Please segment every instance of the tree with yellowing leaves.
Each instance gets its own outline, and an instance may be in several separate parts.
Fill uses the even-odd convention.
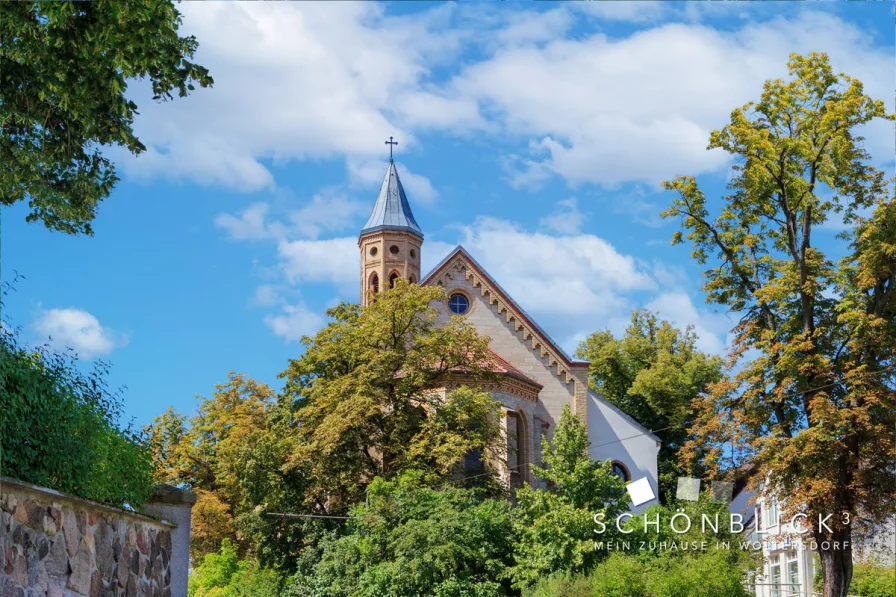
[[[708,201],[694,178],[685,176],[663,184],[678,195],[664,216],[680,219],[683,231],[676,233],[672,244],[690,241],[694,260],[709,267],[704,274],[708,300],[741,314],[730,357],[747,361],[734,376],[713,385],[698,402],[694,436],[682,452],[685,461],[700,458],[710,470],[723,469],[729,456],[755,465],[754,488],[781,498],[788,516],[801,511],[813,522],[811,531],[820,548],[825,597],[845,597],[852,575],[852,541],[896,513],[896,474],[893,430],[896,423],[896,209],[883,172],[874,167],[854,129],[875,119],[888,118],[882,101],[867,97],[859,80],[833,72],[825,54],[807,54],[789,59],[790,80],[767,80],[759,101],[734,110],[729,125],[711,134],[709,148],[721,148],[736,158],[728,193],[715,205]],[[845,256],[837,260],[821,248],[814,233],[821,223],[840,216],[848,228],[841,236]],[[816,521],[831,514],[826,527]]]

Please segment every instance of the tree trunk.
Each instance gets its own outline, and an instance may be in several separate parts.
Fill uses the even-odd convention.
[[[823,597],[847,597],[853,571],[851,530],[847,528],[829,534],[826,538],[817,537],[818,551],[821,563],[823,582]]]

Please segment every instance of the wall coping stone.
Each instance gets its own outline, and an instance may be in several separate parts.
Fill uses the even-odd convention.
[[[152,497],[147,503],[151,503],[182,504],[191,506],[197,502],[197,495],[187,490],[170,485],[165,485],[161,484],[154,486]]]
[[[74,496],[51,489],[12,478],[0,475],[0,491],[7,485],[17,489],[66,502],[83,507],[87,507],[107,512],[115,515],[129,517],[142,522],[146,522],[172,529],[177,528],[177,525],[165,520],[147,514],[112,506],[84,498]]]

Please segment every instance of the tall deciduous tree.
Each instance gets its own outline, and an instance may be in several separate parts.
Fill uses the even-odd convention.
[[[695,422],[692,400],[712,383],[721,380],[723,363],[722,358],[705,354],[696,348],[697,337],[692,328],[680,330],[667,321],[658,321],[656,315],[644,310],[632,313],[631,322],[622,338],[617,338],[608,330],[592,333],[579,346],[575,355],[589,361],[589,383],[594,389],[649,429],[659,430],[663,441],[658,457],[659,491],[661,502],[666,503],[674,496],[678,477],[684,473],[678,462],[678,453],[688,436],[687,429]]]
[[[302,357],[291,361],[288,369],[281,375],[287,378],[286,393],[295,410],[294,444],[286,467],[305,470],[310,482],[309,504],[324,510],[344,509],[364,499],[364,487],[376,476],[389,477],[402,470],[417,468],[445,475],[472,449],[495,449],[500,432],[497,423],[498,405],[487,392],[465,389],[444,395],[438,390],[446,385],[446,375],[461,371],[473,378],[482,377],[490,356],[486,340],[458,316],[439,326],[434,302],[447,300],[442,288],[416,286],[398,279],[395,288],[380,294],[365,309],[344,303],[328,311],[333,320],[313,338],[305,338],[306,349]]]
[[[198,85],[205,88],[213,83],[207,69],[190,61],[198,46],[196,38],[178,36],[181,17],[172,0],[138,0],[126,2],[100,0],[93,2],[0,2],[0,164],[0,204],[7,205],[26,199],[31,209],[27,221],[42,221],[48,228],[72,234],[92,234],[91,224],[99,202],[108,196],[117,180],[113,163],[103,153],[103,146],[120,146],[137,155],[146,149],[131,129],[138,106],[125,96],[129,79],[148,78],[156,101],[171,99],[173,92],[183,98]]]
[[[893,429],[896,422],[894,352],[896,345],[896,211],[882,172],[873,167],[854,129],[877,118],[889,118],[882,102],[866,96],[860,81],[832,71],[826,54],[793,55],[789,62],[790,80],[767,80],[759,102],[733,110],[730,124],[711,134],[709,148],[721,148],[736,158],[728,194],[721,199],[718,216],[710,216],[710,206],[693,177],[681,177],[664,185],[679,194],[665,216],[680,219],[685,235],[678,231],[672,242],[691,241],[694,260],[712,266],[704,272],[709,300],[743,314],[735,332],[732,357],[750,356],[736,377],[716,384],[700,403],[695,439],[686,446],[685,457],[696,457],[707,444],[713,447],[705,463],[717,469],[729,453],[752,460],[757,468],[756,483],[786,499],[786,510],[806,512],[810,519],[832,515],[827,527],[814,523],[812,531],[819,545],[830,540],[831,549],[820,549],[825,597],[846,596],[852,570],[850,541],[856,533],[880,523],[896,508]],[[844,257],[836,261],[818,245],[814,232],[819,225],[840,214],[846,224]]]
[[[287,456],[287,439],[290,432],[289,417],[283,415],[272,388],[242,375],[231,373],[227,382],[217,385],[213,395],[200,401],[197,415],[189,419],[170,408],[146,428],[154,456],[157,481],[176,485],[187,484],[198,494],[198,500],[193,512],[193,533],[196,540],[191,542],[192,555],[197,558],[218,550],[226,537],[232,540],[244,551],[252,551],[267,564],[283,565],[303,544],[293,532],[303,530],[293,525],[279,533],[280,521],[262,516],[265,511],[288,511],[301,507],[305,485],[304,478],[297,471],[285,472],[280,469]]]

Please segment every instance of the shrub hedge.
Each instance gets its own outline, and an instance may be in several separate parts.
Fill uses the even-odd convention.
[[[33,348],[25,347],[18,341],[17,330],[4,326],[0,331],[0,474],[74,495],[113,505],[138,507],[149,495],[152,487],[152,460],[142,433],[128,426],[120,427],[121,401],[117,393],[109,391],[106,381],[109,366],[99,361],[88,374],[79,369],[76,356],[70,351],[56,351],[47,346]]]

